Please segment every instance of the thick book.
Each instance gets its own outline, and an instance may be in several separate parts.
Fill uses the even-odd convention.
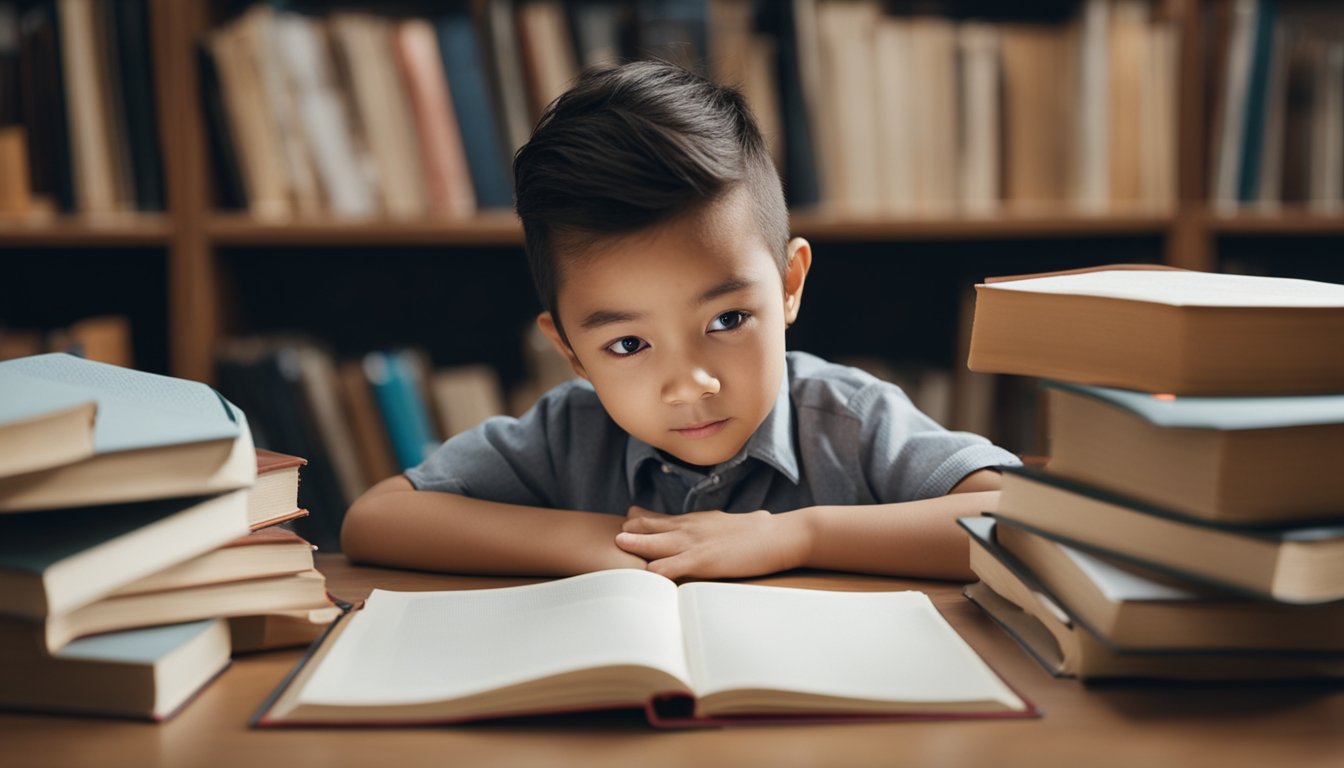
[[[647,571],[622,568],[521,587],[443,592],[401,593],[375,590],[363,607],[342,617],[255,717],[257,726],[440,723],[553,712],[624,708],[643,709],[654,725],[679,726],[777,720],[1033,716],[1036,709],[1010,689],[942,618],[926,595],[918,592],[839,592],[708,582],[680,585]]]
[[[1304,527],[1253,528],[1230,526],[1190,517],[1035,469],[1004,468],[996,518],[1052,539],[1186,579],[1281,602],[1307,604],[1344,600],[1344,520]]]
[[[1344,517],[1344,474],[1338,471],[1338,448],[1344,444],[1344,395],[1257,397],[1177,397],[1062,382],[1047,382],[1050,419],[1051,472],[1200,518],[1231,524],[1271,525]]]
[[[51,386],[45,382],[7,373],[0,368],[0,390],[6,394],[0,401],[0,478],[56,467],[90,457],[95,453],[94,430],[97,403],[85,391],[71,387]]]
[[[128,595],[106,597],[62,614],[50,615],[41,621],[11,616],[0,617],[0,657],[46,654],[54,654],[77,638],[108,632],[212,618],[255,615],[276,611],[322,609],[330,605],[325,590],[325,578],[316,569],[299,573]]]
[[[230,664],[229,630],[223,620],[212,619],[105,634],[75,641],[50,657],[18,658],[0,656],[0,708],[44,712],[123,717],[161,721],[169,719]]]
[[[227,542],[217,548],[124,585],[110,593],[111,597],[169,590],[300,573],[314,569],[313,546],[293,531],[282,528],[271,527],[249,533]]]
[[[977,300],[968,365],[975,371],[1036,376],[1158,393],[1193,395],[1290,395],[1344,393],[1344,286],[1307,280],[1198,272],[1143,265],[1121,265],[1070,272],[991,279],[976,286]]]
[[[1109,678],[1200,681],[1344,678],[1344,658],[1337,654],[1307,653],[1298,652],[1121,650],[1099,638],[1082,618],[1054,596],[995,542],[992,533],[975,526],[971,519],[970,566],[980,580],[964,588],[965,595],[986,611],[1022,648],[1053,675],[1088,680]]]
[[[340,606],[334,604],[323,607],[301,610],[279,611],[257,615],[229,617],[228,623],[233,654],[250,653],[287,648],[306,647],[318,639],[344,611]]]
[[[6,392],[20,392],[5,408],[15,407],[14,402],[39,402],[42,390],[78,393],[97,404],[92,455],[83,460],[0,479],[0,512],[26,511],[207,494],[246,487],[255,480],[256,466],[250,431],[243,413],[205,384],[127,369],[56,353],[0,362],[0,377]]]
[[[298,506],[298,494],[301,470],[308,462],[302,458],[257,447],[257,479],[248,491],[248,515],[249,525],[254,531],[308,515],[307,510]]]
[[[1031,578],[1104,644],[1118,652],[1191,652],[1260,651],[1334,653],[1344,662],[1344,602],[1299,606],[1253,599],[1197,585],[1061,544],[1012,525],[999,525],[990,517],[962,518],[960,523],[978,543],[1024,579]]]
[[[219,547],[247,532],[246,491],[240,490],[218,495],[0,515],[0,613],[37,619],[72,611],[116,591],[120,587]]]

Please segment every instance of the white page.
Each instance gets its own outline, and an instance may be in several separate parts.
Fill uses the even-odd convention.
[[[687,636],[688,654],[699,697],[735,689],[775,689],[871,700],[930,702],[1000,700],[1020,708],[1023,704],[938,613],[926,595],[920,592],[841,592],[705,582],[682,586],[682,619]]]
[[[455,698],[567,671],[611,665],[644,665],[661,669],[686,682],[689,678],[681,637],[675,584],[659,575],[637,570],[612,570],[527,586],[500,589],[418,593],[375,590],[362,610],[353,618],[298,697],[301,703],[342,705],[418,703]]]
[[[1016,280],[987,284],[987,288],[999,290],[1095,296],[1143,301],[1179,306],[1298,307],[1344,307],[1344,286],[1307,280],[1168,270],[1112,270]]]

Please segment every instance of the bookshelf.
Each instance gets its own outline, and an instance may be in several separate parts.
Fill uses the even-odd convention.
[[[320,281],[330,300],[387,332],[367,335],[374,340],[418,342],[408,324],[397,319],[401,297],[360,295],[359,277],[400,259],[413,259],[427,280],[481,280],[472,290],[528,292],[528,298],[509,299],[507,322],[522,327],[533,313],[528,282],[512,282],[521,271],[521,229],[509,211],[493,211],[464,219],[345,219],[323,216],[267,221],[218,206],[197,57],[197,43],[248,5],[230,0],[202,3],[148,0],[158,126],[165,188],[165,211],[102,217],[70,215],[0,219],[0,264],[44,258],[51,251],[87,252],[109,260],[125,259],[128,272],[140,267],[131,253],[149,254],[163,274],[153,282],[165,290],[150,315],[162,324],[148,336],[164,348],[143,356],[151,366],[182,377],[212,382],[217,345],[231,335],[275,330],[285,312],[250,305],[243,279],[255,279],[274,262],[294,293],[304,291],[304,269],[350,269],[344,289],[340,273]],[[1240,209],[1227,214],[1209,204],[1209,19],[1230,13],[1231,0],[1153,0],[1148,6],[1155,16],[1172,21],[1179,41],[1176,75],[1174,206],[1159,212],[1140,209],[1081,214],[1062,205],[1019,212],[1002,208],[986,215],[861,215],[801,206],[793,212],[793,230],[818,244],[818,282],[835,274],[899,286],[890,301],[928,309],[931,303],[956,302],[957,292],[982,276],[1117,261],[1155,261],[1196,269],[1219,269],[1224,251],[1244,249],[1247,239],[1272,243],[1324,242],[1336,245],[1344,233],[1344,215],[1306,211],[1288,206],[1274,212]],[[797,337],[826,354],[857,319],[843,288],[808,288],[809,303]],[[957,316],[955,306],[928,312],[933,341],[891,350],[894,355],[933,356],[954,365]],[[980,11],[991,17],[1020,13],[991,3],[893,3],[893,9],[933,8],[957,17]],[[344,331],[327,327],[295,310],[296,326],[320,338]],[[420,330],[423,336],[448,332],[468,318],[447,306],[441,327]],[[1043,4],[1056,20],[1076,11],[1086,0]],[[888,314],[878,307],[870,324],[909,322],[910,313]],[[884,345],[898,336],[885,330],[869,332],[859,341]],[[395,11],[430,12],[432,3],[398,3]],[[460,269],[474,260],[498,260],[506,266]],[[52,279],[31,288],[38,293],[58,291]],[[0,316],[0,322],[23,324],[28,316]],[[296,10],[323,12],[317,5],[295,3]]]

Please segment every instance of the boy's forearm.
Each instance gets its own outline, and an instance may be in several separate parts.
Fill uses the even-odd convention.
[[[624,520],[621,516],[500,504],[449,494],[415,490],[400,476],[376,485],[352,505],[342,527],[342,548],[351,560],[365,563],[457,573],[564,576],[608,568],[645,566],[643,560],[619,549],[613,541]]]
[[[807,542],[802,567],[953,580],[970,580],[975,577],[969,568],[969,545],[965,534],[955,521],[957,517],[978,515],[997,506],[998,491],[971,492],[897,504],[861,506],[821,506],[802,509],[782,515],[780,519],[798,516],[788,523],[804,527]]]

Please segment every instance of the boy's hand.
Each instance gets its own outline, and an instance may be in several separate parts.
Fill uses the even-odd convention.
[[[804,563],[811,537],[804,516],[785,514],[776,515],[764,510],[748,513],[726,513],[719,511],[706,511],[680,515],[666,515],[631,506],[621,532],[616,537],[617,546],[648,561],[647,569],[671,579],[687,578],[750,577],[794,568]]]

